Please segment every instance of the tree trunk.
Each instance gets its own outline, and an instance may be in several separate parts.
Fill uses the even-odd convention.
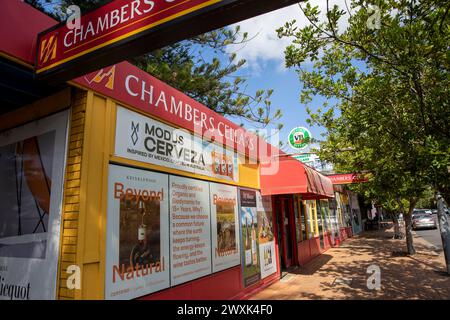
[[[412,213],[417,202],[417,199],[410,199],[409,202],[409,208],[407,213],[405,212],[404,207],[400,199],[399,198],[399,203],[400,209],[403,213],[405,224],[405,235],[408,255],[413,255],[416,253],[413,242],[412,225]]]
[[[405,231],[406,237],[407,251],[409,255],[414,255],[415,253],[415,249],[413,243],[412,224],[412,215],[409,211],[409,213],[405,215]]]

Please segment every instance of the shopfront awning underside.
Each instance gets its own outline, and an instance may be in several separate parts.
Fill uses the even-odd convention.
[[[291,157],[280,157],[279,160],[274,160],[270,162],[261,164],[260,181],[262,195],[297,194],[302,194],[303,199],[312,198],[329,198],[334,197],[333,185],[330,179],[311,168],[303,164],[299,161]]]

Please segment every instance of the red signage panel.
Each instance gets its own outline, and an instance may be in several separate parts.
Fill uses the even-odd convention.
[[[346,174],[339,174],[326,176],[332,181],[332,183],[336,185],[345,184],[361,183],[369,181],[368,180],[368,179],[365,175],[354,173],[350,173]]]
[[[38,52],[36,73],[38,74],[74,59],[80,56],[113,44],[123,39],[128,38],[187,14],[191,13],[223,0],[158,0],[115,0],[81,17],[79,28],[70,29],[68,25],[64,24],[40,35],[38,41]]]
[[[116,65],[99,70],[73,80],[75,84],[92,90],[130,106],[157,118],[193,132],[207,140],[230,147],[254,159],[267,159],[281,151],[265,142],[264,140],[234,123],[193,99],[131,64],[127,62],[123,62]]]
[[[106,66],[112,65],[133,57],[148,53],[152,51],[215,29],[223,27],[298,2],[299,0],[148,0],[112,0],[112,1],[84,15],[78,21],[73,21],[69,24],[62,23],[39,34],[36,49],[35,75],[38,79],[45,80],[50,84],[56,84],[71,80],[75,78]]]

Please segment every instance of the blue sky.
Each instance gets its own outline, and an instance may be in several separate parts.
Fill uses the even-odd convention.
[[[308,117],[305,105],[300,103],[300,97],[301,83],[294,69],[286,69],[284,65],[284,49],[291,43],[291,39],[279,39],[275,30],[284,25],[287,21],[296,20],[299,27],[307,25],[307,21],[297,4],[238,23],[241,27],[242,32],[247,32],[252,39],[244,46],[230,47],[230,52],[236,52],[238,59],[245,59],[247,63],[240,74],[247,75],[248,93],[253,93],[259,89],[275,89],[271,100],[273,109],[281,108],[283,115],[280,121],[284,126],[280,133],[280,140],[286,143],[290,130],[297,126],[305,126],[310,130],[314,138],[320,140],[325,139],[320,135],[326,131],[318,126],[310,127],[306,121]],[[326,1],[320,0],[308,0],[313,6],[318,5],[323,19],[326,8]],[[323,97],[315,97],[309,106],[313,111],[322,106],[324,101]],[[330,8],[335,4],[345,9],[345,0],[330,0]],[[344,30],[348,23],[344,18],[339,25],[339,29]],[[296,152],[288,147],[284,151],[291,152]],[[247,129],[253,124],[246,124]],[[235,122],[240,122],[234,119]]]

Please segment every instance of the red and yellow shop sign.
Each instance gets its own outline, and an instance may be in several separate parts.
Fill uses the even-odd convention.
[[[73,80],[74,84],[90,89],[128,105],[142,112],[194,133],[205,141],[221,146],[226,146],[253,159],[266,155],[267,151],[272,151],[273,147],[269,150],[264,140],[227,119],[191,98],[127,62],[123,62],[113,66],[105,68]]]
[[[360,183],[367,182],[369,178],[365,175],[353,173],[349,173],[347,174],[339,174],[327,176],[332,182],[335,185],[347,184]]]
[[[115,0],[81,17],[79,26],[72,28],[65,24],[59,25],[40,34],[38,38],[36,71],[38,75],[87,54],[112,47],[147,33],[156,27],[167,23],[223,1],[222,0]]]

